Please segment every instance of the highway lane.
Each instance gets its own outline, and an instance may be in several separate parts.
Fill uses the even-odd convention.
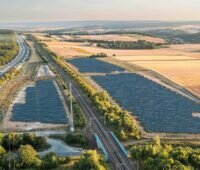
[[[110,163],[113,165],[114,169],[118,169],[129,170],[136,169],[132,167],[128,159],[123,153],[120,148],[110,134],[108,129],[104,126],[102,122],[98,120],[98,118],[95,113],[95,112],[81,91],[74,82],[66,73],[61,67],[57,65],[57,63],[49,57],[48,56],[40,47],[39,50],[42,55],[48,62],[52,69],[52,66],[56,72],[59,73],[62,78],[65,82],[67,84],[71,83],[72,87],[72,92],[78,103],[86,115],[91,121],[93,132],[97,134],[102,142],[108,154],[110,159]]]
[[[0,76],[4,75],[6,73],[13,68],[19,66],[22,62],[23,64],[28,57],[30,52],[29,49],[29,48],[24,39],[22,35],[16,35],[16,39],[19,46],[19,52],[16,57],[7,64],[1,67],[0,70]]]

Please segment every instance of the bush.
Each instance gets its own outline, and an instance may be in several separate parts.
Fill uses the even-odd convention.
[[[42,164],[43,169],[50,169],[57,168],[59,164],[57,156],[56,157],[55,153],[48,153],[48,154],[44,156],[43,161],[43,166]]]
[[[105,170],[108,168],[105,165],[105,159],[104,161],[102,157],[100,157],[102,156],[96,153],[98,152],[91,150],[87,151],[85,151],[82,155],[80,160],[76,163],[75,164],[73,168],[75,170],[92,170],[90,169],[95,170]]]
[[[64,140],[67,144],[71,145],[75,145],[81,147],[86,147],[88,144],[87,140],[83,134],[77,133],[71,133],[67,134],[64,138]]]
[[[46,138],[42,137],[39,137],[34,134],[25,133],[21,135],[19,134],[13,133],[9,133],[4,136],[2,140],[2,146],[7,150],[9,149],[15,151],[21,146],[19,145],[24,145],[28,144],[32,146],[37,150],[42,150],[48,148],[49,146],[46,141]]]

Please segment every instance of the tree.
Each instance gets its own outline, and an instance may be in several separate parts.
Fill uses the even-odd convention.
[[[19,164],[18,164],[17,160],[11,152],[6,152],[8,153],[3,154],[0,160],[0,169],[7,170],[20,168]]]
[[[42,161],[38,158],[38,154],[37,153],[31,145],[21,145],[18,151],[19,157],[21,164],[22,167],[28,168],[33,167],[37,167],[41,166]]]
[[[1,145],[0,147],[0,159],[3,155],[4,153],[5,155],[6,151]]]
[[[56,157],[55,153],[48,153],[43,159],[43,167],[44,169],[48,169],[57,168],[59,164],[57,156]]]
[[[160,137],[158,135],[154,137],[153,140],[154,144],[158,146],[160,146]]]
[[[103,161],[100,155],[99,156],[95,150],[87,150],[89,151],[85,151],[81,157],[81,158],[76,164],[75,162],[74,169],[75,170],[92,170],[90,169],[95,170],[105,170],[107,169],[103,163]]]
[[[3,141],[4,135],[3,133],[2,133],[0,133],[0,144],[1,146]]]

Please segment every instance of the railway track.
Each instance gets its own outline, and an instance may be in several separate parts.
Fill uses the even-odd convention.
[[[62,78],[66,84],[67,84],[71,83],[72,91],[73,96],[77,99],[76,100],[86,115],[91,121],[92,128],[94,132],[98,135],[104,146],[109,156],[109,162],[112,165],[113,169],[120,170],[132,170],[136,169],[132,167],[128,159],[121,150],[119,146],[113,138],[110,133],[108,129],[99,120],[90,104],[84,96],[80,89],[78,88],[76,84],[58,64],[50,57],[46,53],[40,46],[37,46],[38,50],[47,61],[51,68],[55,68],[54,69]]]

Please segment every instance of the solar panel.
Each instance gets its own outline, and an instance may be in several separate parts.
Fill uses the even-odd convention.
[[[24,104],[18,104],[16,103],[13,107],[13,111],[11,120],[15,121],[30,122],[55,123],[54,124],[64,123],[68,122],[64,108],[64,107],[58,93],[56,88],[52,80],[39,80],[41,81],[36,81],[36,83],[35,87],[27,87],[26,92],[26,100],[25,98],[26,103]]]
[[[92,78],[110,94],[123,108],[131,112],[139,118],[144,127],[147,131],[156,132],[166,132],[177,133],[175,132],[184,133],[200,133],[200,119],[192,116],[192,113],[200,113],[200,105],[187,98],[156,83],[144,77],[134,73],[121,73],[119,74],[108,74],[104,76],[92,76]]]

